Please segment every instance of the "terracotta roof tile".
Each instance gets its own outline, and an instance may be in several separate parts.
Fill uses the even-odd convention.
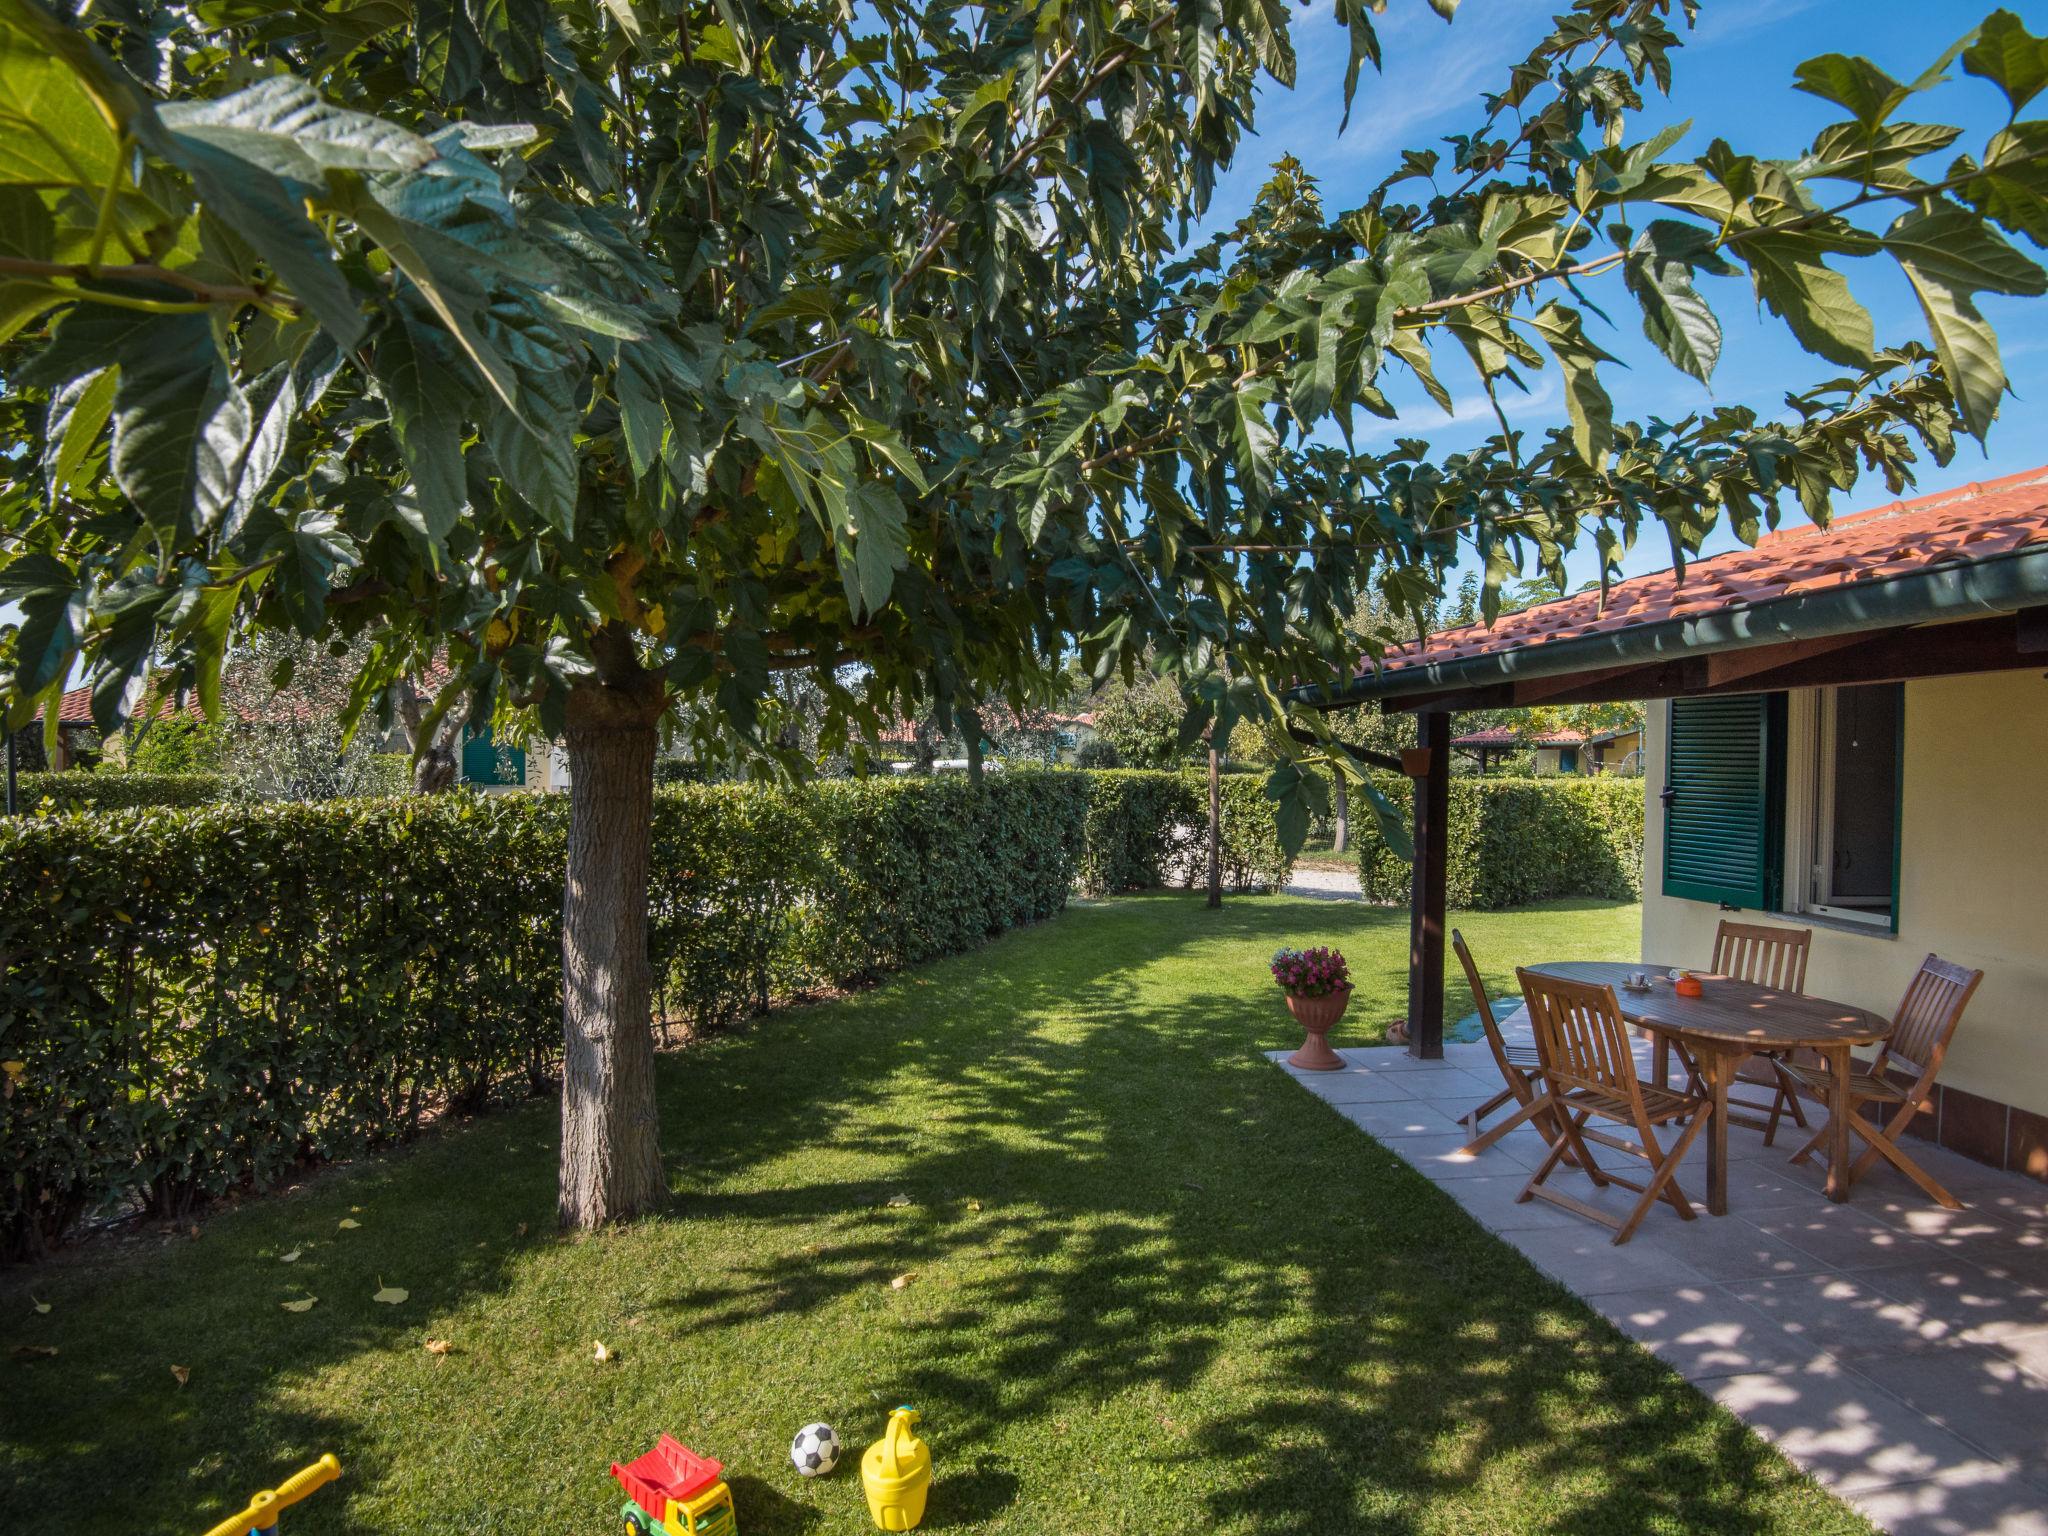
[[[1489,628],[1480,623],[1432,635],[1426,648],[1390,653],[1381,664],[1388,674],[1424,663],[1433,664],[1645,625],[1916,572],[1935,564],[1983,561],[2048,543],[2048,465],[1993,481],[1886,505],[1835,520],[1825,531],[1808,523],[1765,533],[1756,545],[1692,562],[1682,583],[1669,571],[1632,578],[1611,586],[1604,611],[1597,591],[1584,592],[1500,618]]]

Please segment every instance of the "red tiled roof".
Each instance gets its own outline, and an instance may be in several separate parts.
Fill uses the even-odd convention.
[[[1513,727],[1491,727],[1475,732],[1455,737],[1450,744],[1455,748],[1511,748],[1523,746],[1546,747],[1582,746],[1587,738],[1580,732],[1569,729],[1558,731],[1527,734]]]
[[[90,725],[93,721],[91,704],[93,689],[87,685],[66,691],[60,698],[58,716],[60,726],[77,725]],[[176,712],[173,699],[165,698],[158,703],[157,717],[167,717]],[[184,712],[195,718],[203,717],[195,696],[188,695]]]
[[[984,727],[988,730],[1093,728],[1094,712],[1085,710],[1074,714],[1049,714],[1019,722],[1016,716],[1005,709],[983,713]],[[878,734],[877,741],[883,744],[907,744],[915,741],[917,722],[900,721],[894,725],[886,727]]]
[[[1887,505],[1835,520],[1824,530],[1809,524],[1767,533],[1756,546],[1693,561],[1681,581],[1670,571],[1632,578],[1611,586],[1604,610],[1597,589],[1500,617],[1491,628],[1479,623],[1431,635],[1426,648],[1391,652],[1380,663],[1384,673],[1670,621],[1923,571],[1933,565],[1982,561],[2048,542],[2048,465],[2001,479]],[[1372,675],[1369,661],[1358,676]]]

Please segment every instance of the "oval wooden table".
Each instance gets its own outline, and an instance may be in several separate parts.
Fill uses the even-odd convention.
[[[1556,962],[1531,965],[1527,969],[1563,979],[1611,986],[1623,1019],[1682,1044],[1698,1064],[1709,1098],[1707,1208],[1712,1215],[1726,1215],[1728,1091],[1743,1061],[1758,1050],[1812,1049],[1824,1057],[1836,1085],[1835,1103],[1845,1104],[1851,1049],[1876,1043],[1890,1031],[1890,1020],[1855,1006],[1697,971],[1705,990],[1701,998],[1680,997],[1665,976],[1672,967],[1614,962]],[[1849,1123],[1839,1112],[1829,1119],[1827,1197],[1837,1203],[1847,1200],[1849,1189]],[[1636,970],[1649,970],[1653,980],[1648,992],[1629,991],[1623,983]]]

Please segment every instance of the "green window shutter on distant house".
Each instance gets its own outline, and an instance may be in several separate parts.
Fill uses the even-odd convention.
[[[1781,905],[1783,756],[1785,701],[1781,693],[1673,700],[1663,802],[1665,813],[1663,889],[1664,895],[1764,910]]]

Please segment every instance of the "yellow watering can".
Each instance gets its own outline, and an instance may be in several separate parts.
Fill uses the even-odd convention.
[[[923,1517],[931,1479],[931,1458],[928,1446],[911,1429],[921,1416],[906,1405],[893,1410],[883,1436],[866,1450],[862,1462],[862,1480],[869,1508],[876,1525],[883,1531],[900,1532],[914,1529]]]

